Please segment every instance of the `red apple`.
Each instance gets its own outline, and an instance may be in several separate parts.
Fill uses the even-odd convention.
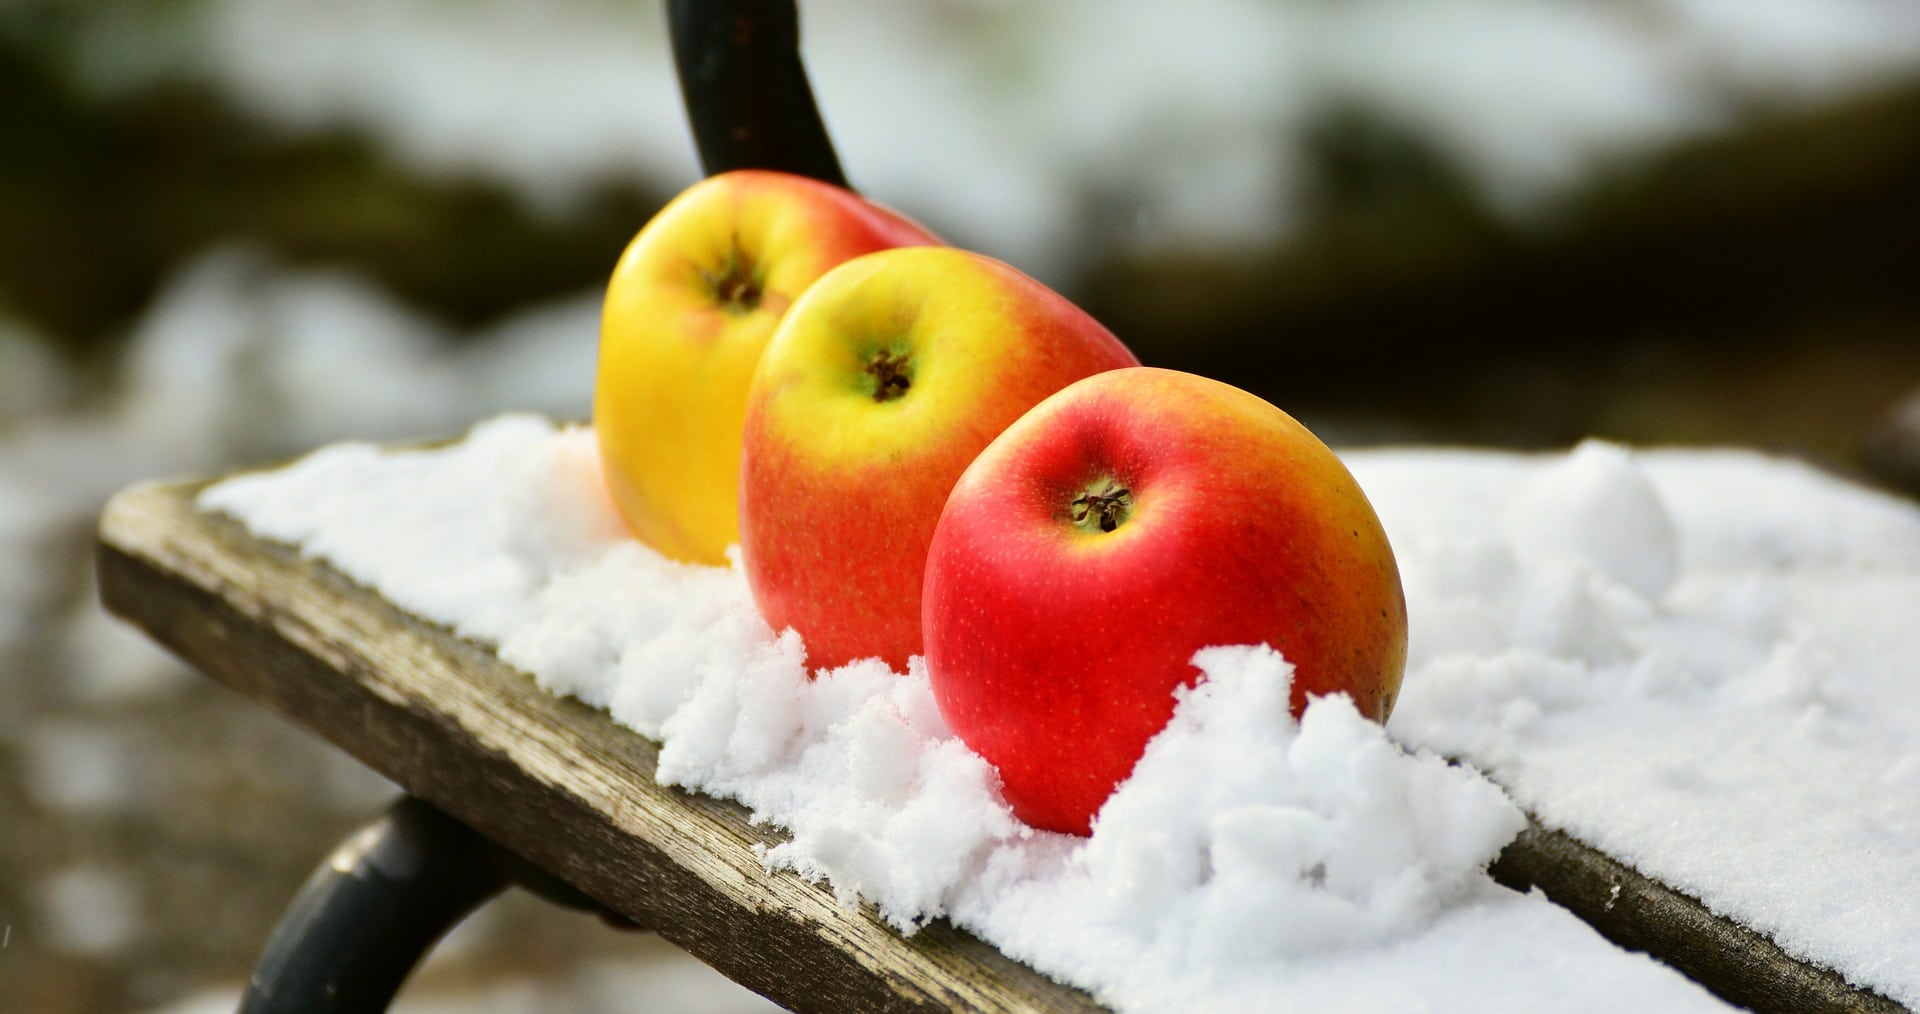
[[[1005,797],[1017,815],[1034,827],[1085,835],[1096,812],[1173,715],[1175,689],[1199,677],[1190,659],[1203,646],[1267,643],[1295,665],[1291,707],[1298,716],[1309,695],[1347,693],[1365,715],[1384,722],[1400,685],[1406,650],[1406,611],[1397,565],[1380,523],[1357,482],[1329,449],[1293,418],[1252,394],[1213,380],[1168,370],[1137,368],[1105,373],[1073,384],[1045,401],[1001,434],[963,474],[945,505],[927,557],[923,605],[926,652],[935,700],[954,733],[1000,771]]]
[[[928,543],[954,481],[987,443],[1035,404],[1075,379],[1138,362],[1111,333],[1060,295],[1000,261],[947,247],[886,250],[849,261],[822,277],[795,303],[763,354],[748,396],[740,478],[742,560],[755,602],[775,629],[791,627],[802,635],[811,665],[826,668],[875,656],[901,671],[921,646],[920,590]]]
[[[939,242],[916,224],[843,188],[785,173],[743,169],[710,177],[685,190],[647,223],[620,258],[606,293],[593,413],[609,493],[632,533],[670,558],[724,565],[726,548],[738,539],[737,502],[741,434],[748,386],[763,348],[794,300],[821,275],[849,258],[888,247]]]

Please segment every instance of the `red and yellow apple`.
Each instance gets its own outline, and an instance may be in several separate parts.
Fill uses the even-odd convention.
[[[1406,650],[1406,612],[1396,561],[1379,521],[1357,482],[1327,446],[1286,413],[1248,392],[1192,374],[1138,367],[1106,373],[1067,386],[1012,425],[984,450],[952,489],[928,550],[923,602],[926,657],[936,702],[954,733],[1000,771],[1005,797],[1018,817],[1036,827],[1085,835],[1097,811],[1174,713],[1175,689],[1198,678],[1191,656],[1206,646],[1266,643],[1295,665],[1291,702],[1296,717],[1310,695],[1349,694],[1362,713],[1385,722],[1400,685]]]
[[[875,656],[901,672],[921,646],[921,584],[927,548],[950,488],[982,448],[1031,407],[1071,382],[1102,371],[1136,365],[1138,361],[1108,330],[1063,297],[1006,264],[950,247],[892,249],[851,260],[823,276],[796,303],[766,348],[748,396],[740,477],[742,561],[755,601],[774,629],[797,629],[816,668]]]
[[[920,226],[843,188],[796,175],[745,169],[713,176],[687,189],[649,221],[627,248],[612,274],[604,304],[593,413],[608,492],[633,535],[670,558],[723,565],[727,546],[737,541],[740,443],[748,385],[766,342],[797,297],[825,272],[850,258],[880,249],[940,242]]]

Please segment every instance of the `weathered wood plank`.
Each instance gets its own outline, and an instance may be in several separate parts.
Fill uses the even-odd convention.
[[[115,497],[102,517],[98,563],[102,600],[190,663],[307,726],[414,793],[764,995],[797,1010],[1098,1010],[1084,993],[1059,985],[943,922],[903,939],[866,909],[843,910],[824,887],[764,869],[753,848],[778,841],[736,805],[661,787],[651,779],[658,748],[589,706],[542,692],[484,648],[409,615],[330,568],[251,535],[230,519],[194,509],[201,483],[138,486]],[[1652,953],[1732,1001],[1763,1011],[1899,1011],[1899,1005],[1851,985],[1829,970],[1792,959],[1761,934],[1712,913],[1704,905],[1561,833],[1532,824],[1498,859],[1492,872],[1507,887],[1539,889],[1623,946]]]
[[[1497,881],[1520,891],[1534,886],[1618,945],[1654,955],[1725,998],[1757,1012],[1894,1014],[1906,1008],[1873,992],[1854,987],[1832,970],[1793,959],[1766,936],[1713,912],[1698,900],[1647,876],[1560,831],[1548,830],[1530,820],[1529,827],[1497,857],[1491,871]]]
[[[252,537],[233,521],[193,509],[198,484],[140,486],[115,498],[103,516],[98,562],[103,601],[190,663],[319,733],[410,791],[694,954],[741,983],[795,1010],[1098,1010],[1086,994],[1061,986],[942,922],[904,939],[868,910],[843,910],[828,890],[789,873],[767,873],[753,848],[777,841],[735,805],[664,788],[651,779],[658,748],[590,707],[548,695],[479,646],[406,614],[330,569]]]

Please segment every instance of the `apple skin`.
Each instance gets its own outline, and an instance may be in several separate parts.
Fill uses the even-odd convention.
[[[899,672],[921,648],[921,584],[927,547],[952,485],[983,447],[1031,407],[1076,379],[1138,363],[1130,351],[1092,317],[1034,279],[997,260],[957,249],[921,247],[885,251],[854,259],[828,273],[801,297],[768,345],[748,396],[741,473],[741,545],[744,570],[757,605],[774,630],[791,627],[801,633],[811,667],[833,668],[859,658],[878,657]],[[902,385],[881,397],[890,376]]]
[[[1347,692],[1363,714],[1384,723],[1400,686],[1406,655],[1406,610],[1397,564],[1377,517],[1355,479],[1324,444],[1283,411],[1245,391],[1191,374],[1140,367],[1101,374],[1061,390],[1010,427],[968,468],[951,493],[929,549],[923,601],[926,655],[935,700],[953,732],[1000,771],[1005,797],[1018,817],[1037,828],[1088,835],[1094,815],[1174,713],[1176,688],[1198,679],[1190,658],[1206,646],[1267,643],[1296,666],[1290,705],[1298,717],[1308,696]],[[1075,502],[1090,492],[1111,502],[1112,482],[1131,504],[1108,512],[1113,529],[1101,530],[1099,500]]]
[[[651,219],[628,246],[612,274],[604,304],[593,414],[608,492],[633,535],[672,559],[725,565],[725,550],[738,539],[737,484],[747,389],[763,347],[794,300],[823,273],[854,256],[896,246],[940,242],[920,226],[847,190],[804,177],[770,171],[742,170],[709,177],[684,191]]]

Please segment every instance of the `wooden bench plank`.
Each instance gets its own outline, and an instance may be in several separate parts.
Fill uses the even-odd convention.
[[[870,908],[843,910],[828,889],[787,872],[767,873],[754,848],[778,843],[771,831],[750,825],[741,806],[661,787],[651,779],[658,748],[593,708],[546,694],[483,648],[406,614],[328,568],[252,536],[230,519],[197,511],[192,501],[204,483],[139,486],[116,497],[103,515],[98,563],[103,601],[191,664],[312,729],[413,793],[682,947],[749,988],[795,1010],[1098,1010],[1088,995],[1058,984],[942,922],[907,939],[880,921]]]
[[[1498,857],[1490,869],[1496,881],[1520,891],[1534,886],[1619,946],[1652,954],[1728,1000],[1755,1011],[1806,1014],[1813,1012],[1854,1012],[1858,1014],[1895,1014],[1907,1008],[1874,992],[1855,987],[1833,970],[1795,960],[1764,935],[1715,913],[1697,899],[1672,888],[1559,831],[1543,828],[1529,817],[1529,825]]]
[[[827,889],[787,872],[767,873],[754,849],[778,843],[775,833],[751,825],[739,805],[661,787],[652,780],[658,747],[596,709],[543,692],[485,648],[416,618],[322,564],[252,535],[230,518],[197,510],[193,502],[205,482],[137,486],[113,499],[101,521],[99,560],[101,595],[110,609],[135,623],[194,665],[315,731],[404,787],[759,992],[796,1010],[1098,1010],[1085,993],[1057,984],[942,921],[905,939],[864,908],[842,909]],[[1900,1006],[1781,952],[1770,940],[1563,834],[1531,824],[1494,864],[1495,879],[1518,890],[1536,887],[1622,945],[1658,956],[1732,1001],[1761,1010],[1898,1011]]]

